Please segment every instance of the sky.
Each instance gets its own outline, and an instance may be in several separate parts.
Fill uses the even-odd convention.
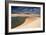
[[[18,6],[11,6],[11,12],[14,13],[31,13],[36,14],[40,14],[40,7],[30,7]]]

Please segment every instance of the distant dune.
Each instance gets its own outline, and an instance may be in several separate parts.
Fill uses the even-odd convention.
[[[23,14],[11,14],[12,17],[16,16],[14,17],[18,16],[27,17],[25,16],[29,17],[36,16],[37,17],[38,15],[38,17],[41,15],[37,14],[25,14],[21,13]]]

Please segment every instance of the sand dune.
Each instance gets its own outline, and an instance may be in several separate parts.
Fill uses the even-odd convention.
[[[40,27],[40,17],[32,17],[30,18],[31,17],[27,18],[23,24],[15,28],[21,29],[28,28],[35,28]]]
[[[26,18],[24,23],[21,25],[17,27],[12,29],[11,32],[15,32],[18,31],[19,28],[19,31],[25,31],[23,30],[21,29],[26,29],[25,32],[27,29],[32,28],[40,28],[41,26],[40,27],[41,23],[41,17],[37,14],[32,15],[34,14],[27,14],[29,15],[25,14],[11,14],[12,17],[17,16],[24,16],[22,17],[28,16],[28,18]]]
[[[26,30],[29,31],[31,30],[27,30],[27,29],[32,28],[40,28],[41,26],[40,27],[41,23],[40,19],[42,19],[40,17],[31,17],[27,18],[23,24],[13,29],[12,28],[12,32],[17,32],[19,30],[20,31],[24,31],[24,30],[21,29],[26,29],[25,32]]]

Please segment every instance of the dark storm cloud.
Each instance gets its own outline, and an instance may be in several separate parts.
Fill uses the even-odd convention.
[[[23,7],[17,6],[13,6],[11,7],[12,13],[31,13],[40,14],[40,7]]]

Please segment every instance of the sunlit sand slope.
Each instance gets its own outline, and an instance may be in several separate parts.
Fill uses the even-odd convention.
[[[39,28],[42,27],[40,26],[41,25],[41,21],[40,20],[42,19],[40,17],[29,17],[29,18],[26,18],[25,22],[21,25],[13,29],[12,29],[12,32],[17,32],[17,31],[26,31],[27,30],[27,31],[30,31],[30,28],[35,29],[35,28]],[[22,29],[26,29],[26,30],[22,30]],[[28,28],[29,30],[27,30]]]
[[[30,31],[30,28],[35,29],[36,28],[40,28],[41,27],[40,24],[41,24],[40,17],[34,17],[30,18],[27,18],[23,24],[11,30],[12,32],[23,31],[27,31],[25,30]]]
[[[41,17],[32,17],[30,18],[31,17],[27,18],[23,24],[15,28],[20,29],[31,28],[36,28],[40,27],[40,21],[41,23],[40,18]]]

